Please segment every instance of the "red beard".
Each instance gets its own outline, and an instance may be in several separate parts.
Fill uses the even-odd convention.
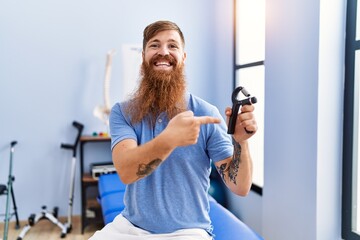
[[[168,55],[164,56],[157,55],[157,56],[150,60],[150,65],[143,61],[141,68],[141,79],[139,87],[130,100],[126,112],[130,114],[132,123],[138,123],[147,115],[153,124],[157,117],[160,113],[165,112],[170,120],[172,118],[177,114],[186,110],[185,91],[186,93],[186,84],[184,72],[184,64],[178,65],[174,58]],[[166,60],[173,66],[173,70],[169,71],[161,70],[153,70],[154,62],[160,60]]]

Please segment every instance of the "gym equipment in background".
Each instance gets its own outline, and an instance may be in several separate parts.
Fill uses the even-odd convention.
[[[76,152],[77,148],[84,126],[85,125],[75,121],[71,124],[78,130],[74,144],[66,144],[62,143],[60,148],[71,150],[73,151],[71,166],[70,182],[69,199],[67,222],[63,224],[57,219],[58,211],[58,207],[54,207],[52,212],[47,211],[46,206],[42,206],[42,211],[37,214],[31,214],[28,219],[28,223],[23,229],[19,235],[17,240],[23,239],[25,235],[30,229],[32,227],[39,221],[43,219],[47,219],[56,225],[61,229],[61,233],[60,237],[63,238],[67,236],[65,235],[72,230],[72,216],[74,193],[75,172],[76,166]]]
[[[9,222],[13,214],[14,216],[15,214],[16,223],[15,228],[18,229],[20,228],[19,220],[18,216],[17,209],[13,187],[13,183],[15,179],[16,178],[12,175],[13,161],[14,148],[17,143],[17,141],[12,141],[10,144],[10,153],[9,172],[7,185],[0,185],[0,195],[6,195],[6,202],[5,221],[3,239],[3,240],[7,240],[8,238],[8,234]],[[11,197],[13,205],[14,212],[10,214],[10,197]]]
[[[75,178],[76,162],[76,156],[77,148],[84,126],[84,125],[78,122],[74,121],[73,125],[78,131],[75,142],[74,144],[67,144],[61,143],[61,148],[65,149],[72,150],[73,154],[72,156],[72,160],[71,164],[72,164],[71,170],[70,183],[69,199],[68,216],[67,222],[65,225],[66,229],[67,227],[67,232],[70,232],[72,229],[72,213],[73,209],[74,189]]]

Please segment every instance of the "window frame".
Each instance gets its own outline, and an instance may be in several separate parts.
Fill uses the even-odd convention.
[[[259,66],[265,66],[265,60],[260,60],[252,62],[248,62],[244,64],[237,64],[237,15],[238,17],[237,10],[237,0],[234,0],[233,3],[234,8],[233,11],[233,28],[234,26],[233,33],[234,33],[233,38],[233,49],[234,47],[233,54],[233,70],[234,68],[233,75],[233,88],[234,90],[237,86],[237,71],[241,70],[242,69],[254,67]],[[256,193],[262,196],[263,189],[264,188],[254,183],[252,183],[251,190]]]
[[[353,217],[352,213],[353,185],[353,173],[354,141],[354,115],[355,117],[354,110],[356,96],[355,95],[355,63],[356,51],[360,51],[360,40],[356,40],[356,21],[357,15],[360,16],[360,13],[357,13],[357,0],[347,0],[346,25],[345,70],[344,102],[344,113],[343,136],[343,164],[342,179],[343,177],[342,186],[342,238],[348,240],[360,239],[360,233],[356,233],[352,228],[352,223]]]

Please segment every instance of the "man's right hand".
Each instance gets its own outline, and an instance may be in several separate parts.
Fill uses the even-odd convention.
[[[194,116],[194,113],[191,111],[186,111],[181,113],[180,113],[170,120],[170,121],[163,133],[167,135],[170,145],[171,143],[174,147],[191,145],[197,143],[198,138],[200,130],[200,126],[203,124],[220,123],[221,119],[208,116]]]

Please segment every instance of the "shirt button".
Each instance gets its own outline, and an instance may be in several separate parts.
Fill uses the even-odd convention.
[[[158,122],[161,123],[162,123],[162,119],[158,119]]]

